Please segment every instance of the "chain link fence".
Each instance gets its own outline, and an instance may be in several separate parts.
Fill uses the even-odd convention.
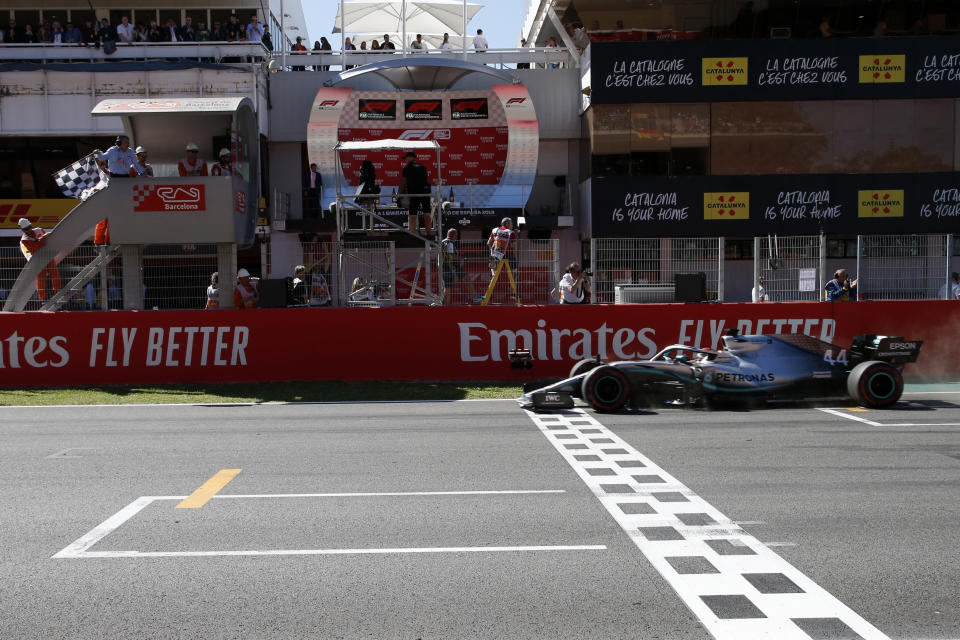
[[[851,279],[858,279],[857,294],[859,300],[911,300],[944,298],[944,287],[950,278],[950,267],[952,239],[949,235],[866,235],[858,237],[858,253],[856,273],[850,273]]]
[[[519,303],[526,305],[544,305],[552,302],[551,292],[557,285],[562,274],[559,261],[559,240],[553,239],[535,240],[521,239],[516,241],[514,253],[508,254],[511,271],[517,288],[515,295],[505,268],[500,274],[490,296],[488,305],[515,305]],[[485,241],[459,241],[457,247],[463,271],[462,280],[447,274],[445,282],[451,282],[449,304],[454,305],[469,304],[487,293],[498,261],[491,261],[490,252]]]
[[[824,235],[813,236],[771,236],[754,238],[754,296],[758,296],[757,283],[762,287],[768,301],[774,302],[795,301],[816,301],[822,299],[826,253]]]
[[[102,269],[98,269],[86,283],[77,283],[77,289],[64,295],[56,310],[83,311],[122,309],[121,270],[121,258],[117,256]],[[25,311],[37,311],[60,290],[68,287],[76,276],[100,255],[102,249],[92,244],[83,244],[46,268],[38,279],[36,290],[25,307]],[[0,307],[4,303],[26,262],[19,246],[2,246],[0,250]]]
[[[591,243],[592,265],[594,274],[593,289],[593,302],[602,304],[617,303],[674,302],[676,298],[675,277],[679,274],[705,274],[705,301],[723,301],[723,272],[724,238],[632,238],[627,239],[594,239]]]
[[[217,251],[214,245],[148,245],[143,250],[143,296],[145,309],[162,309],[166,310],[189,309],[204,309],[206,302],[206,292],[213,272],[217,271]],[[228,283],[220,282],[221,295],[233,293],[233,286]]]
[[[397,303],[395,277],[396,253],[394,241],[372,241],[370,242],[344,243],[339,256],[339,306],[392,306]]]

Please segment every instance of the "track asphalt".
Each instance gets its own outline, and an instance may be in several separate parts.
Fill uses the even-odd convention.
[[[938,387],[911,393],[892,411],[866,411],[844,406],[725,411],[661,410],[610,415],[584,409],[562,414],[529,414],[510,401],[295,405],[0,408],[0,638],[649,638],[653,639],[758,638],[887,638],[917,640],[960,639],[960,395]]]

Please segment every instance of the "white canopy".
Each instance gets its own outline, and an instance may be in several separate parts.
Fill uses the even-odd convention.
[[[339,3],[333,33],[341,33],[341,22],[344,17],[346,34],[370,34],[381,37],[385,34],[397,35],[405,32],[411,39],[418,33],[432,39],[446,32],[453,38],[462,36],[464,2],[460,0],[390,0],[385,1],[355,0],[342,3],[344,12],[342,16]],[[484,5],[466,2],[466,19],[468,23]],[[403,20],[404,10],[406,15],[405,30]],[[400,49],[400,42],[395,43]]]
[[[382,140],[354,141],[339,142],[335,149],[342,151],[359,151],[409,149],[438,150],[440,146],[437,141],[433,140],[426,141],[417,140],[381,139]]]

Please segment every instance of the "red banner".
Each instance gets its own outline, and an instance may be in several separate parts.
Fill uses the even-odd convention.
[[[598,354],[607,359],[646,358],[673,342],[714,348],[725,331],[734,327],[745,333],[803,333],[846,347],[858,332],[896,335],[925,341],[918,363],[907,366],[906,375],[960,375],[960,341],[956,341],[960,306],[954,301],[896,302],[584,306],[343,309],[287,309],[244,311],[217,311],[0,314],[0,383],[4,387],[77,386],[81,385],[240,382],[303,380],[335,380],[512,381],[566,375],[574,361]],[[508,350],[518,347],[532,350],[534,369],[519,372],[509,367]]]

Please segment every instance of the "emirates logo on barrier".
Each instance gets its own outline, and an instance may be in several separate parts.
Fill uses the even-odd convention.
[[[205,210],[205,185],[186,184],[184,185],[133,185],[133,203],[135,212],[188,212]]]

